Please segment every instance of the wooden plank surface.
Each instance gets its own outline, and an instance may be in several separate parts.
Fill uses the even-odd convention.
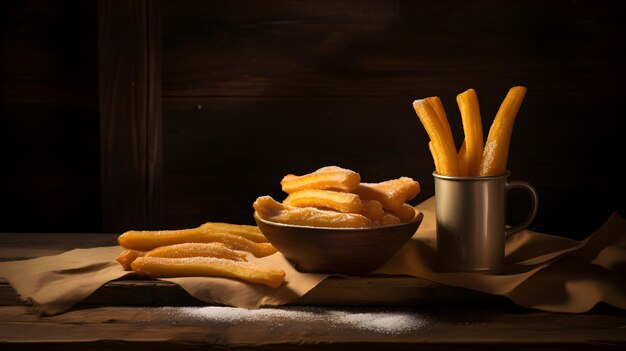
[[[150,16],[159,16],[157,1],[149,6],[147,1],[98,1],[98,35],[101,157],[102,205],[103,231],[113,231],[131,227],[148,229],[158,227],[158,223],[150,223],[159,218],[161,141],[160,137],[161,115],[161,80],[159,19]]]
[[[9,348],[28,345],[46,348],[80,346],[88,343],[91,348],[113,346],[125,349],[155,347],[159,349],[171,349],[183,347],[241,348],[250,347],[257,349],[289,349],[293,348],[326,349],[332,344],[334,348],[349,349],[364,346],[371,349],[394,348],[417,348],[429,350],[454,349],[518,349],[618,350],[626,345],[625,317],[620,315],[575,315],[530,312],[502,313],[497,311],[461,310],[423,308],[417,309],[377,308],[355,309],[347,308],[327,309],[299,308],[281,309],[283,313],[271,318],[229,319],[205,308],[143,307],[105,307],[75,310],[57,316],[41,318],[30,314],[24,306],[0,307],[0,343]],[[418,322],[415,327],[393,333],[358,328],[354,324],[338,323],[316,316],[330,311],[354,313],[399,313]]]
[[[503,308],[509,310],[516,310],[520,308],[506,298],[482,293],[467,289],[448,287],[417,278],[398,276],[384,276],[376,277],[369,276],[345,278],[333,277],[326,279],[302,297],[288,304],[296,306],[428,306],[462,307],[473,306],[489,309]],[[194,298],[179,286],[171,282],[156,280],[138,280],[130,278],[113,281],[105,284],[84,300],[78,303],[78,308],[89,306],[200,306],[208,304]],[[15,291],[5,280],[0,278],[0,306],[24,305]]]
[[[513,306],[504,300],[462,289],[447,288],[415,278],[399,277],[363,277],[346,279],[328,279],[291,306],[249,313],[244,310],[206,305],[192,298],[173,283],[147,280],[121,280],[108,283],[80,305],[61,315],[41,317],[32,314],[19,300],[6,282],[0,280],[0,345],[3,350],[38,349],[42,350],[147,349],[158,350],[189,349],[282,350],[299,349],[380,349],[463,350],[471,349],[552,350],[620,350],[626,347],[626,313],[613,308],[597,308],[589,313],[577,315],[538,312]],[[0,234],[0,260],[22,259],[58,253],[73,248],[113,245],[117,234]],[[333,301],[342,305],[328,306],[336,294],[347,296],[346,291],[351,291],[353,296],[349,301]],[[356,303],[361,306],[347,306]]]

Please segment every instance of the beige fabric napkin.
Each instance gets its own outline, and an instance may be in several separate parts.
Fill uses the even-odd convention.
[[[505,247],[506,269],[503,274],[495,275],[479,273],[441,273],[434,271],[436,248],[434,197],[416,207],[424,213],[424,220],[410,244],[405,246],[389,261],[374,273],[385,274],[405,274],[452,286],[467,288],[493,294],[506,296],[519,305],[548,311],[577,313],[586,312],[601,301],[626,310],[626,220],[615,213],[597,230],[585,240],[578,241],[562,237],[537,233],[526,230],[509,237]]]
[[[468,288],[492,294],[507,296],[519,305],[543,310],[576,313],[585,312],[601,301],[626,310],[626,220],[615,213],[587,240],[579,241],[527,231],[520,232],[509,239],[506,246],[507,270],[501,275],[492,275],[477,273],[439,273],[434,271],[436,247],[435,232],[434,197],[416,207],[424,213],[424,220],[413,238],[382,267],[372,273],[379,274],[409,275],[452,286]],[[72,250],[59,255],[43,257],[30,260],[0,263],[0,277],[7,279],[23,299],[31,301],[36,311],[46,314],[61,313],[86,297],[107,282],[133,273],[123,271],[114,259],[122,248],[116,247]],[[285,270],[286,282],[278,289],[231,279],[197,277],[164,279],[178,284],[195,298],[207,302],[249,308],[280,305],[294,301],[325,279],[329,275],[301,273],[295,270],[281,254],[277,253],[271,256],[249,260]],[[347,298],[338,296],[342,301]]]
[[[53,256],[48,256],[27,260],[0,263],[0,276],[6,279],[15,289],[22,299],[31,302],[34,312],[49,315],[61,313],[87,297],[105,283],[134,273],[123,270],[115,259],[123,249],[117,246],[86,249],[77,249]],[[286,272],[285,282],[278,290],[259,284],[248,283],[233,279],[214,277],[186,277],[161,279],[176,283],[194,297],[204,302],[248,308],[257,308],[263,306],[275,306],[293,301],[313,288],[328,276],[319,274],[304,274],[297,271],[280,253],[261,258],[248,255],[248,260],[280,269]]]

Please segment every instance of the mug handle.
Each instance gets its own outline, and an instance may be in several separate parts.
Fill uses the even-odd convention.
[[[535,218],[537,213],[538,207],[538,194],[535,188],[530,184],[526,182],[522,181],[511,181],[506,184],[507,191],[513,189],[522,189],[526,190],[529,194],[531,199],[531,207],[530,212],[526,218],[523,222],[517,225],[510,228],[506,229],[505,233],[505,237],[509,237],[509,236],[518,232],[524,229],[530,225]]]

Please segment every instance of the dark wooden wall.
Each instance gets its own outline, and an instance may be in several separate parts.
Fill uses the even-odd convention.
[[[98,141],[96,17],[112,20],[91,1],[72,6],[45,1],[5,5],[12,13],[24,8],[39,9],[40,17],[26,14],[21,22],[2,10],[2,123],[9,126],[10,142],[3,141],[2,164],[34,176],[42,183],[50,176],[65,180],[53,197],[16,173],[2,171],[2,190],[9,192],[10,202],[35,199],[42,213],[38,214],[27,205],[12,208],[10,224],[0,223],[0,230],[35,230],[148,227],[180,228],[211,220],[252,224],[251,204],[258,195],[269,194],[282,200],[279,182],[284,173],[306,173],[324,165],[335,164],[359,171],[367,182],[409,175],[422,183],[424,190],[414,203],[433,195],[432,166],[426,135],[410,105],[414,99],[434,95],[442,97],[458,144],[463,134],[454,96],[471,86],[479,92],[485,135],[504,95],[512,85],[526,85],[529,91],[515,126],[509,163],[514,178],[532,182],[540,192],[540,210],[533,229],[581,238],[598,226],[612,211],[624,208],[623,139],[625,128],[623,44],[626,33],[626,4],[610,1],[282,1],[161,1],[150,2],[160,11],[137,12],[137,19],[149,24],[152,16],[159,14],[156,28],[141,26],[146,42],[160,45],[157,51],[131,45],[128,50],[143,50],[146,71],[155,66],[148,59],[157,59],[159,86],[162,91],[162,132],[147,123],[136,126],[123,114],[107,113],[100,80],[100,118],[110,122],[115,117],[147,135],[137,149],[144,153],[137,167],[124,177],[123,163],[111,161],[110,155],[125,156],[116,141],[124,141],[125,129],[107,128],[102,145]],[[19,102],[39,91],[37,103],[29,103],[49,125],[37,123],[38,130],[23,124]],[[14,52],[23,46],[15,38],[48,55],[66,56],[74,64],[59,65],[64,60],[45,60],[46,55],[33,54],[36,70]],[[524,194],[513,194],[511,208],[513,222],[522,216],[526,205]],[[101,224],[99,172],[103,171],[103,208],[118,209]],[[120,44],[100,53],[100,70],[106,57],[128,57]],[[145,121],[155,120],[154,103],[146,96],[136,102],[145,105]],[[43,158],[61,166],[44,168],[45,173],[36,172]],[[139,194],[139,203],[122,201],[129,193]],[[103,10],[121,11],[129,8],[110,5]],[[107,177],[112,166],[122,178]],[[23,85],[36,81],[44,82],[34,89]],[[60,218],[55,226],[41,217]],[[63,23],[57,29],[58,13],[63,13]],[[68,181],[68,176],[81,175],[80,181]],[[83,213],[79,221],[66,214]],[[100,170],[100,150],[106,156]],[[128,178],[140,179],[129,188]],[[64,215],[50,215],[48,207]],[[137,82],[120,74],[122,81]],[[68,196],[86,198],[74,202]],[[55,118],[73,122],[64,125]],[[107,43],[119,43],[112,36]]]
[[[0,231],[85,231],[92,232],[101,230],[97,79],[97,30],[95,1],[28,1],[0,1]]]
[[[527,85],[528,94],[515,125],[509,164],[514,179],[530,180],[540,191],[541,205],[534,228],[576,236],[588,233],[623,203],[623,139],[625,122],[623,53],[626,17],[623,3],[590,1],[477,1],[283,1],[265,2],[233,1],[165,1],[163,7],[164,217],[167,227],[188,226],[209,219],[251,223],[251,202],[262,193],[283,199],[278,182],[286,172],[303,173],[332,163],[358,170],[367,182],[407,175],[419,180],[425,189],[415,203],[433,195],[432,164],[425,133],[412,109],[413,99],[435,95],[442,97],[458,142],[463,138],[455,95],[472,86],[479,92],[485,135],[504,95],[512,85]],[[524,194],[513,194],[512,221],[520,218],[525,211]]]

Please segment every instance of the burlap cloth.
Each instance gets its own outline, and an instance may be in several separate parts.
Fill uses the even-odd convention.
[[[424,214],[424,220],[415,235],[402,249],[374,274],[410,275],[451,286],[468,288],[492,294],[506,296],[521,306],[550,311],[577,313],[586,312],[601,301],[626,310],[626,220],[617,214],[613,215],[586,240],[580,241],[528,231],[513,235],[506,244],[507,267],[504,274],[492,275],[477,273],[439,273],[434,271],[435,253],[435,230],[434,197],[417,206]],[[45,314],[61,313],[88,296],[105,283],[133,273],[123,271],[115,259],[122,249],[116,246],[73,250],[61,254],[22,261],[0,263],[0,275],[12,285],[23,299],[30,301],[38,312]],[[278,289],[231,279],[198,277],[165,279],[179,285],[195,298],[207,302],[247,308],[281,305],[296,300],[329,276],[328,275],[299,273],[293,267],[278,253],[267,257],[251,260],[285,270],[286,282]]]

